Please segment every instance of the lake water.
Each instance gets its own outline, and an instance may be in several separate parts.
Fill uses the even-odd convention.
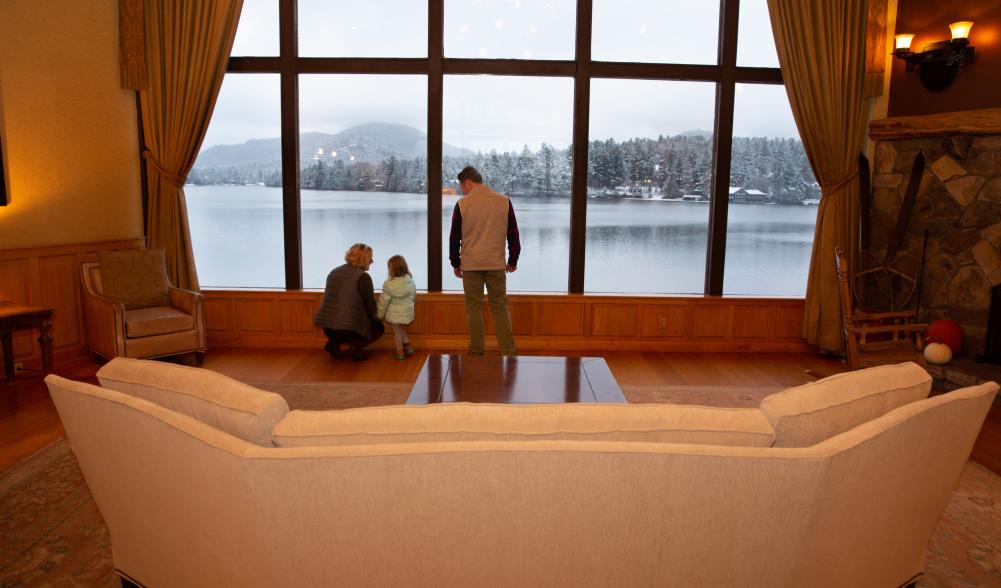
[[[708,229],[708,205],[703,203],[588,199],[584,289],[590,292],[699,294],[703,291]],[[373,247],[376,261],[370,270],[377,289],[386,277],[385,260],[393,254],[405,255],[419,288],[427,287],[427,195],[374,192],[302,191],[302,240],[304,287],[323,288],[328,270],[342,263],[345,250],[354,242],[365,242]],[[201,284],[206,287],[284,288],[281,188],[257,186],[189,186],[185,187],[196,264]],[[800,296],[804,295],[817,207],[735,204],[730,206],[724,284],[725,294]],[[508,287],[511,291],[566,291],[569,265],[570,201],[565,198],[513,198],[523,248],[517,272],[509,276]],[[461,281],[454,277],[447,259],[450,216],[458,196],[443,196],[443,289],[461,291]]]

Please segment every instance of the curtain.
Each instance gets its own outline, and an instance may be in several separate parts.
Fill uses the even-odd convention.
[[[818,212],[806,294],[803,329],[805,339],[823,351],[841,351],[842,345],[838,285],[835,268],[834,248],[840,246],[848,253],[850,265],[854,258],[858,237],[859,194],[857,161],[863,145],[865,126],[864,92],[867,13],[867,0],[768,0],[768,7],[783,77],[794,117],[809,161],[821,188],[821,200]]]
[[[168,274],[175,286],[195,290],[199,288],[192,250],[183,185],[194,163],[209,124],[227,65],[244,0],[144,0],[142,8],[145,42],[145,86],[139,91],[146,148],[143,155],[147,163],[149,194],[147,248],[165,248]]]

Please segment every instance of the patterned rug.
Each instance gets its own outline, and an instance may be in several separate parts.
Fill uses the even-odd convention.
[[[0,588],[29,586],[110,587],[120,585],[112,570],[110,539],[66,439],[62,439],[0,474]],[[1001,478],[974,462],[969,462],[928,546],[925,575],[917,583],[921,587],[1001,586]],[[386,384],[310,382],[300,383],[269,382],[256,384],[285,396],[293,408],[343,408],[404,402],[410,384]],[[622,388],[630,402],[664,402],[684,391],[657,387],[635,386]],[[713,389],[731,397],[728,406],[754,405],[768,392],[746,389]],[[711,404],[695,386],[688,403]]]

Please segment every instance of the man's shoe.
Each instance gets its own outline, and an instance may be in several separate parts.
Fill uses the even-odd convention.
[[[363,361],[367,358],[364,352],[360,348],[352,346],[349,351],[349,355],[352,360],[359,361]]]
[[[484,355],[484,351],[477,351],[469,350],[468,353],[469,356],[482,356]]]

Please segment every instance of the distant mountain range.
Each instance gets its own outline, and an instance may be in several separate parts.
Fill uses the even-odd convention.
[[[300,134],[300,162],[303,167],[312,165],[314,159],[321,158],[326,162],[342,161],[346,163],[363,162],[380,162],[394,156],[398,159],[408,160],[426,156],[427,135],[416,128],[399,124],[372,122],[352,127],[336,134],[309,132]],[[196,169],[267,164],[275,164],[276,169],[281,159],[281,138],[252,139],[238,145],[218,145],[210,147],[201,152],[195,164]],[[471,151],[444,144],[443,156],[468,157],[475,154]]]

